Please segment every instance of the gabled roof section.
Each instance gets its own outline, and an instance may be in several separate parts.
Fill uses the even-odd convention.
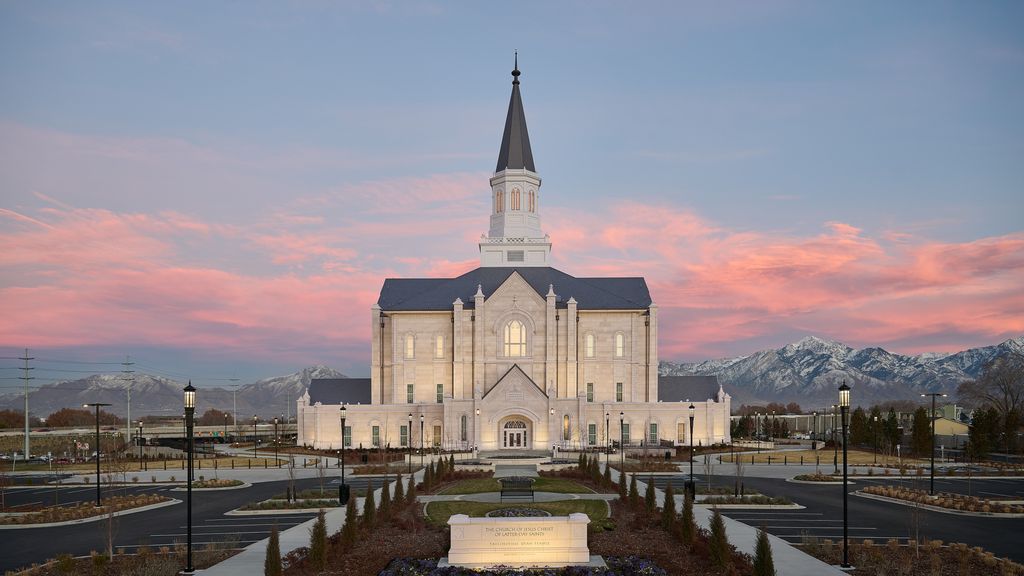
[[[311,379],[308,390],[309,396],[309,404],[312,405],[318,402],[325,405],[356,404],[371,404],[371,380],[367,378],[331,378],[327,379]]]
[[[518,78],[521,73],[518,68],[516,55],[516,64],[512,73],[514,80],[505,126],[495,172],[500,172],[506,169],[525,169],[536,173],[529,138],[526,120],[519,87],[520,82]]]
[[[383,286],[377,303],[383,311],[451,311],[453,302],[459,297],[467,310],[474,307],[474,297],[478,284],[488,298],[514,273],[518,273],[543,299],[552,285],[558,297],[556,307],[565,309],[567,300],[571,297],[576,299],[579,310],[628,310],[647,309],[651,304],[651,296],[643,277],[608,278],[577,278],[550,267],[480,267],[458,277],[449,279],[386,279]]]
[[[542,395],[547,397],[547,393],[529,376],[516,364],[513,364],[497,381],[490,389],[485,392],[481,399],[485,399],[493,392],[500,388],[504,388],[504,384],[510,375],[514,374],[527,382]]]
[[[717,399],[719,384],[717,376],[658,376],[658,402],[683,402],[688,400],[692,402],[703,402],[709,399]]]

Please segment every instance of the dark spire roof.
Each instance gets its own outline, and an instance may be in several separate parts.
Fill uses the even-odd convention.
[[[519,72],[516,53],[514,70],[512,71],[513,87],[495,173],[507,169],[526,169],[532,172],[536,172],[529,139],[525,115],[519,88]]]

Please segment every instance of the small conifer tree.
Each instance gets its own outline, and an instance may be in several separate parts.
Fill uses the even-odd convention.
[[[692,546],[694,542],[696,534],[696,527],[693,506],[693,499],[688,491],[685,492],[682,520],[680,528],[680,534],[683,545]]]
[[[370,527],[374,525],[376,518],[376,505],[372,481],[367,484],[367,493],[364,502],[362,518],[362,522],[365,527]]]
[[[397,479],[393,497],[393,508],[400,509],[405,503],[403,479],[402,475],[399,472]]]
[[[611,479],[610,466],[606,465],[604,469],[602,483],[603,487],[609,488],[614,485]]]
[[[455,459],[454,454],[451,454],[449,458],[449,472],[454,474],[455,470]]]
[[[391,512],[391,497],[390,482],[385,478],[380,501],[379,512],[379,516],[381,520],[386,521],[390,518]]]
[[[627,500],[627,487],[626,474],[620,470],[618,481],[618,487],[620,500],[624,502]]]
[[[654,514],[656,511],[656,493],[653,478],[649,476],[648,480],[644,500],[646,510],[650,514]]]
[[[280,549],[279,534],[276,522],[272,527],[266,551],[264,568],[265,572],[265,576],[281,576],[282,572],[282,567]]]
[[[640,498],[637,485],[636,476],[634,473],[631,477],[629,487],[629,502],[631,506],[635,511],[639,506],[639,502]]]
[[[410,475],[409,477],[407,489],[406,494],[406,503],[411,506],[415,503],[417,498],[416,483],[414,475]]]
[[[595,484],[599,484],[601,477],[601,473],[598,458],[595,454],[590,460],[590,475],[592,480]]]
[[[429,492],[432,484],[433,468],[432,464],[428,464],[425,468],[422,482],[424,491]]]
[[[327,557],[327,532],[325,516],[325,511],[320,509],[314,524],[310,529],[310,537],[309,558],[313,567],[319,571],[326,569]]]
[[[712,563],[719,568],[727,568],[731,563],[731,554],[725,528],[724,521],[717,507],[715,507],[710,524],[710,533],[709,550]]]
[[[585,463],[584,454],[580,453],[578,457],[577,467],[578,471],[583,472],[584,472],[585,468]]]
[[[346,504],[346,509],[345,520],[341,534],[341,542],[343,550],[348,550],[355,542],[358,531],[358,518],[357,505],[354,492],[350,492],[349,498]]]
[[[664,494],[664,503],[662,509],[662,524],[665,530],[671,534],[675,533],[677,520],[673,486],[671,482],[666,486]]]
[[[754,576],[776,576],[770,543],[766,532],[763,527],[759,529],[755,552],[755,557],[753,562]]]

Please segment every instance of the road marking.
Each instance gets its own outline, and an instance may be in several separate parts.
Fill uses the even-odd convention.
[[[220,532],[203,532],[199,534],[204,536],[215,535],[253,534],[262,534],[269,533],[268,529],[259,531],[242,531]],[[168,534],[152,534],[151,537],[175,537],[179,536],[183,537],[187,537],[187,533],[172,533]],[[193,530],[193,534],[197,534],[195,527]]]
[[[813,530],[826,531],[834,531],[843,529],[843,525],[833,526],[817,526],[811,527],[791,526],[783,525],[775,526],[769,525],[764,528],[771,529],[777,529],[798,528],[807,531]],[[847,530],[877,530],[877,528],[871,527],[851,527]]]
[[[978,494],[987,494],[996,496],[1000,496],[1009,497],[1013,496],[1012,494],[998,493],[995,492],[979,491]]]

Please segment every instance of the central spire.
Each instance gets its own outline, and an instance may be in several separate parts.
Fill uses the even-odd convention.
[[[521,73],[518,68],[518,61],[516,52],[514,69],[512,73],[513,79],[513,86],[502,140],[495,172],[500,172],[506,169],[525,169],[536,173],[519,86],[520,84],[519,77]]]

